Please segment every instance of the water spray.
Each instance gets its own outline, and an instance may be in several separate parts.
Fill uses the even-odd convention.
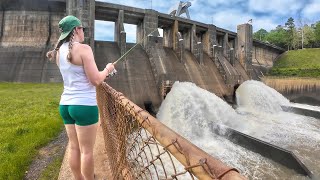
[[[146,37],[151,35],[153,33],[159,29],[157,28],[155,29],[142,39],[140,43],[137,43],[124,54],[114,62],[112,64],[115,66],[117,63],[122,61],[126,59],[123,58],[125,57],[138,45],[142,42],[143,42]],[[109,73],[108,77],[111,77],[117,73],[116,69],[113,70],[113,71]],[[162,27],[161,25],[160,29]]]

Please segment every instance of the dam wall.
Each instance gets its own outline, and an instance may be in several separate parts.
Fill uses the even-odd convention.
[[[40,47],[49,46],[55,44],[58,38],[59,30],[57,25],[61,18],[65,16],[65,9],[60,9],[61,3],[55,2],[50,2],[38,0],[22,0],[18,1],[14,0],[3,4],[0,10],[0,38],[0,47]]]
[[[15,0],[11,1],[5,1],[0,10],[0,74],[1,76],[0,81],[15,82],[61,82],[62,80],[60,73],[55,63],[48,61],[45,56],[47,51],[52,48],[57,41],[59,33],[59,30],[57,25],[61,18],[65,16],[65,9],[60,9],[61,3],[32,0],[18,1]]]
[[[29,11],[25,10],[19,11],[5,10],[0,12],[0,21],[2,25],[0,29],[1,29],[1,37],[0,46],[4,48],[9,47],[41,47],[53,45],[57,42],[59,31],[57,24],[65,14],[65,12],[34,11]]]
[[[85,43],[90,44],[94,51],[97,65],[101,71],[108,62],[114,62],[134,45],[126,42],[126,33],[123,28],[124,23],[137,25],[137,31],[136,42],[141,43],[126,57],[127,61],[118,65],[119,75],[110,79],[110,84],[118,90],[124,93],[138,105],[142,105],[148,100],[158,105],[170,90],[174,81],[189,81],[221,97],[231,95],[233,86],[249,79],[259,79],[259,75],[253,75],[263,66],[258,64],[258,70],[254,67],[258,61],[265,65],[271,65],[273,61],[283,50],[268,44],[252,40],[252,24],[239,24],[237,33],[211,25],[184,18],[173,16],[148,9],[143,9],[102,2],[75,0],[4,0],[0,8],[0,81],[17,82],[63,82],[60,73],[54,62],[50,62],[46,59],[45,55],[48,50],[53,48],[59,36],[58,21],[67,14],[77,15],[83,22],[84,26],[88,27],[85,33]],[[115,22],[115,42],[108,42],[94,41],[94,20]],[[160,37],[157,28],[161,28],[165,37]]]
[[[136,103],[138,106],[143,107],[145,102],[152,102],[154,106],[159,107],[161,103],[161,99],[158,92],[158,88],[151,69],[150,61],[148,56],[140,44],[126,57],[126,61],[119,63],[116,67],[118,72],[115,76],[108,78],[107,83],[112,86],[116,90],[121,92],[132,101]],[[107,63],[113,62],[120,57],[121,53],[119,46],[116,42],[95,41],[95,59],[99,69],[103,69]],[[135,44],[129,43],[125,44],[129,49]]]
[[[255,40],[254,40],[253,44],[252,59],[252,63],[256,65],[263,66],[269,68],[270,68],[273,66],[273,62],[285,51],[283,49],[273,46],[273,45],[262,42]]]

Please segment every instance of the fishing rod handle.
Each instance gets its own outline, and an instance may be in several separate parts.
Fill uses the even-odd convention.
[[[112,69],[114,70],[108,74],[107,77],[111,77],[117,74],[117,70],[116,69]]]

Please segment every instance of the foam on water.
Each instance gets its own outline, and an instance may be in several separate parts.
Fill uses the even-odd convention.
[[[229,165],[238,168],[241,172],[243,174],[251,179],[274,179],[281,177],[289,179],[296,178],[297,174],[286,168],[270,160],[265,158],[258,154],[250,151],[231,142],[225,138],[217,135],[213,133],[215,126],[221,124],[229,126],[234,129],[251,132],[260,132],[264,127],[263,123],[255,120],[246,121],[246,118],[253,116],[246,112],[239,115],[231,106],[215,95],[207,91],[196,86],[195,84],[187,82],[175,82],[170,92],[166,97],[161,106],[157,115],[157,118],[165,124],[214,157],[218,158]],[[261,134],[258,136],[262,137],[266,134]]]
[[[212,122],[220,123],[223,122],[227,123],[230,121],[236,120],[237,115],[231,106],[230,106],[221,99],[213,94],[205,90],[198,87],[194,84],[189,82],[175,82],[170,92],[162,103],[158,113],[157,118],[161,120],[166,120],[166,125],[172,128],[176,128],[180,131],[178,132],[191,137],[202,137],[206,132],[212,124]],[[225,116],[221,116],[222,113]]]
[[[255,136],[262,137],[271,141],[281,143],[283,145],[287,145],[293,143],[299,139],[301,140],[300,145],[308,145],[314,147],[314,142],[320,141],[320,134],[319,132],[320,124],[317,119],[292,113],[282,111],[281,105],[291,106],[293,104],[279,93],[273,89],[260,82],[251,80],[243,83],[237,90],[238,107],[236,111],[238,114],[242,115],[244,120],[247,124],[258,123],[263,126]],[[253,131],[247,131],[247,133],[256,133]],[[302,107],[301,103],[299,107]],[[306,137],[303,140],[302,137]],[[289,138],[284,138],[286,136]]]
[[[320,121],[317,119],[288,112],[282,111],[281,105],[292,106],[293,104],[291,103],[278,92],[260,82],[254,81],[247,81],[242,84],[237,91],[237,101],[239,98],[238,108],[235,110],[242,116],[246,124],[255,124],[259,123],[263,126],[258,130],[252,131],[253,128],[244,132],[250,135],[289,150],[294,152],[315,174],[320,175],[320,158],[318,158],[320,151]],[[306,106],[300,104],[300,107],[311,108],[307,104]],[[313,110],[320,107],[313,106]]]
[[[281,111],[281,105],[288,105],[289,101],[276,91],[260,82],[249,81],[242,84],[237,91],[237,99],[239,99],[239,104],[238,109],[234,110],[231,106],[215,95],[188,82],[175,82],[170,92],[162,103],[157,115],[157,118],[165,124],[214,157],[218,158],[229,165],[238,168],[243,174],[251,179],[276,179],[280,177],[284,179],[305,179],[299,175],[285,167],[237,145],[224,138],[213,133],[214,129],[216,125],[226,125],[232,128],[263,140],[296,152],[298,156],[303,157],[305,161],[316,167],[312,170],[320,174],[320,170],[318,166],[320,158],[316,158],[320,151],[320,123],[316,119]]]
[[[246,81],[240,85],[236,91],[237,101],[238,106],[245,107],[247,110],[272,113],[282,111],[281,105],[289,105],[289,100],[287,99],[275,90],[267,86],[263,83],[258,81],[250,80]]]

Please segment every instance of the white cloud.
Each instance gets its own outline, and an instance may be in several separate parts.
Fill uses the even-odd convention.
[[[267,18],[263,17],[265,18],[253,19],[253,32],[255,32],[259,30],[260,29],[264,29],[268,31],[273,30],[271,29],[275,29],[278,24],[276,23],[272,20],[268,18]]]
[[[225,0],[198,0],[201,1],[209,6],[214,7],[223,6],[227,6],[231,7],[235,5],[237,3],[241,2],[245,3],[247,1],[245,0],[233,0],[232,2]]]
[[[114,22],[110,22],[104,21],[95,20],[94,37],[95,35],[94,39],[97,40],[114,41],[114,28],[115,24]]]
[[[219,27],[235,32],[236,32],[237,26],[237,25],[247,23],[249,19],[253,19],[252,15],[243,13],[236,10],[225,10],[227,11],[219,12],[213,15],[213,21],[216,26]]]
[[[268,13],[273,14],[284,15],[291,14],[296,12],[303,7],[306,2],[306,0],[249,0],[249,10],[253,12],[260,13]]]
[[[320,19],[320,0],[314,0],[313,2],[309,4],[303,9],[302,14],[303,18],[305,18],[309,19],[313,21],[319,21]]]
[[[128,24],[124,24],[124,28],[126,33],[126,41],[128,42],[132,42],[130,43],[134,42],[135,44],[136,40],[136,30],[137,26],[136,25]]]

